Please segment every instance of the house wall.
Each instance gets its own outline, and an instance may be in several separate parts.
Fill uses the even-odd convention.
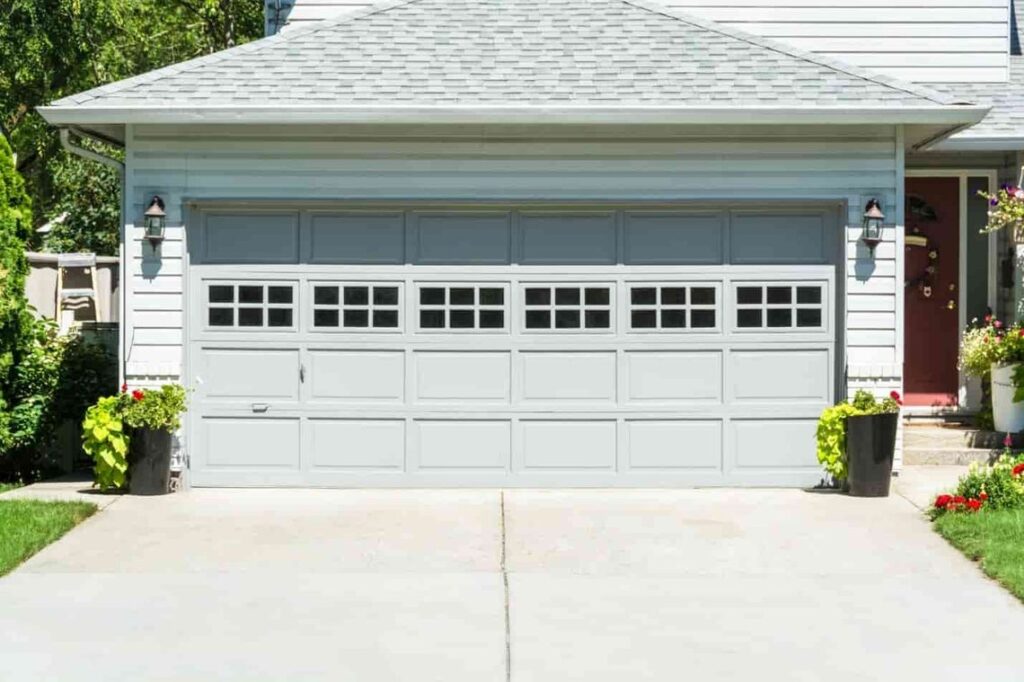
[[[872,261],[859,243],[863,205],[876,196],[888,215],[899,217],[902,157],[900,131],[892,127],[707,128],[683,130],[601,131],[601,136],[540,131],[547,139],[516,139],[516,131],[463,127],[438,138],[413,130],[400,134],[371,129],[305,128],[129,126],[126,147],[128,214],[126,254],[126,374],[132,385],[179,379],[182,373],[184,241],[183,222],[189,200],[268,199],[538,200],[647,201],[828,200],[847,207],[846,345],[850,392],[864,386],[884,392],[900,387],[902,348],[897,281],[903,277],[896,259],[898,230],[889,228]],[[158,259],[142,239],[142,215],[153,193],[165,198],[168,215],[167,236]]]
[[[909,81],[926,82],[1002,82],[1007,80],[1011,13],[1009,0],[896,0],[867,7],[855,0],[805,0],[781,4],[775,0],[662,0],[661,4],[755,34],[780,40],[789,44]],[[280,15],[292,28],[336,16],[347,10],[369,6],[371,0],[280,0]],[[268,31],[277,17],[275,0],[267,0]]]

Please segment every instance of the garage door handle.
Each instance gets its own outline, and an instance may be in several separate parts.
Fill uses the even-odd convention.
[[[269,404],[265,403],[253,403],[251,406],[253,412],[263,413],[269,411]]]
[[[300,382],[304,382],[305,380],[305,368],[303,364],[300,364],[299,373]]]

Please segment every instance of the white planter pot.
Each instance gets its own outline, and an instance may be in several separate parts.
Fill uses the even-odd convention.
[[[999,432],[1016,433],[1024,431],[1024,402],[1014,403],[1013,398],[1015,390],[1012,379],[1013,372],[1017,365],[999,365],[993,364],[991,372],[993,416],[995,430]]]

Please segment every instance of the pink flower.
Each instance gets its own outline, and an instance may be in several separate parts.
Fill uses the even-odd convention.
[[[1024,199],[1024,190],[1018,188],[1017,190],[1013,192],[1013,197],[1016,199]]]
[[[894,390],[890,392],[889,397],[899,405],[903,404],[900,393]]]
[[[1011,434],[1007,432],[1003,440],[1003,443],[1004,447],[1009,448],[1011,447],[1013,442],[1012,439]]]
[[[1001,329],[1003,325],[1003,323],[999,320],[994,320],[993,322],[993,326],[997,329]]]

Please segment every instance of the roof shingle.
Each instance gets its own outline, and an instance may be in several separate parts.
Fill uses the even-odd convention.
[[[132,78],[58,100],[53,108],[197,106],[393,105],[558,105],[796,107],[920,107],[949,105],[955,101],[935,90],[901,82],[639,0],[398,0]]]

